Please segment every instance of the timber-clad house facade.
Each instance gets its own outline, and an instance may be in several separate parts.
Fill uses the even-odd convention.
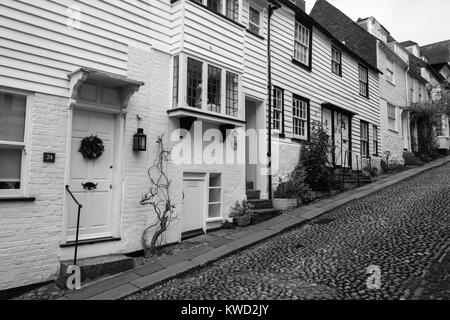
[[[380,114],[380,71],[376,62],[351,47],[313,15],[307,15],[303,0],[78,0],[6,0],[1,2],[0,37],[0,291],[56,279],[61,262],[72,259],[77,225],[77,208],[71,193],[83,204],[80,227],[79,259],[142,251],[141,234],[155,218],[149,207],[141,205],[142,195],[148,188],[147,172],[159,151],[156,141],[161,135],[167,149],[173,151],[167,168],[176,218],[163,238],[165,244],[180,242],[187,236],[218,228],[229,218],[232,206],[253,191],[262,199],[268,198],[280,179],[284,179],[297,165],[304,141],[309,141],[313,125],[323,123],[336,150],[329,156],[335,166],[353,168],[360,165],[380,165],[383,119]],[[104,152],[96,161],[89,161],[79,152],[82,141],[89,136],[98,136],[104,143]],[[273,159],[279,159],[270,181],[267,175],[267,163],[249,161],[256,155],[268,155],[269,143]],[[263,130],[263,143],[255,144],[236,132],[251,130]],[[201,157],[212,141],[219,152],[219,161],[208,162]],[[144,133],[147,137],[146,149],[135,145],[134,139]],[[210,128],[219,130],[225,135],[220,139],[210,137]],[[224,159],[244,157],[244,162],[230,163]],[[187,161],[180,163],[174,160],[175,155]],[[182,145],[182,155],[175,152]]]

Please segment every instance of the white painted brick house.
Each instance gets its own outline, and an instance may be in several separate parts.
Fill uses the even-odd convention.
[[[187,132],[173,133],[177,129],[199,130],[203,133],[212,128],[225,130],[245,128],[245,106],[259,107],[266,104],[266,2],[255,0],[216,1],[164,0],[141,1],[135,0],[21,1],[5,0],[0,5],[2,13],[0,52],[0,236],[0,290],[52,280],[58,274],[59,262],[73,257],[77,208],[65,188],[66,184],[83,205],[80,233],[82,244],[79,248],[80,258],[138,251],[142,249],[141,234],[154,218],[151,208],[139,205],[148,184],[147,172],[157,153],[157,137],[164,133],[167,149],[180,145],[177,140],[183,135],[183,145],[188,144]],[[245,199],[246,163],[172,163],[168,169],[172,184],[171,190],[177,218],[164,239],[166,243],[179,242],[183,234],[216,228],[227,218],[234,203]],[[105,153],[95,161],[86,161],[78,151],[81,139],[96,134],[105,144]],[[225,149],[225,155],[244,154],[244,139],[239,137],[215,141],[217,149]],[[141,127],[148,138],[146,152],[133,152],[133,137]],[[192,160],[198,159],[207,143],[198,134],[190,145],[194,150]],[[89,191],[82,187],[90,181],[97,188]],[[264,124],[264,110],[260,108],[258,115]],[[237,150],[226,147],[237,142]],[[266,190],[265,181],[260,180],[261,189]]]

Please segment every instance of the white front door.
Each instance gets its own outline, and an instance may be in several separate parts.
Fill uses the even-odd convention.
[[[205,178],[201,176],[184,177],[183,192],[183,202],[182,225],[182,234],[203,229],[204,221],[205,195]]]
[[[81,213],[80,226],[80,240],[102,238],[112,236],[112,225],[113,199],[112,195],[114,162],[115,115],[77,110],[73,115],[73,120],[71,144],[71,156],[70,181],[69,186],[74,195],[83,206]],[[90,137],[91,135],[98,136],[103,142],[105,149],[103,154],[97,160],[91,160],[85,159],[79,151],[82,140],[86,137]],[[70,197],[67,197],[68,218],[67,229],[67,240],[72,241],[75,239],[78,209]],[[88,190],[86,184],[95,186],[92,190]]]

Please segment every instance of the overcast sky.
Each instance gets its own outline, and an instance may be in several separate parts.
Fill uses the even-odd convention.
[[[354,20],[370,16],[374,16],[391,34],[399,42],[410,40],[417,42],[420,46],[450,39],[450,0],[327,0],[333,5]],[[316,1],[314,0],[306,0],[308,14]]]

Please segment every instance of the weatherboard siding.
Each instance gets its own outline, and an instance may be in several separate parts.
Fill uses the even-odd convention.
[[[285,116],[284,129],[286,138],[281,139],[284,153],[290,147],[291,153],[299,154],[299,143],[291,141],[293,137],[292,118],[292,99],[295,94],[310,100],[310,113],[311,121],[321,121],[322,103],[328,102],[357,114],[352,120],[352,151],[356,154],[360,154],[360,119],[380,128],[379,83],[378,74],[369,69],[369,100],[359,94],[359,78],[358,67],[360,62],[342,49],[342,77],[331,72],[331,52],[332,40],[316,28],[313,28],[312,65],[312,71],[310,72],[292,63],[294,40],[295,14],[292,10],[283,7],[275,12],[273,17],[272,34],[272,73],[273,85],[284,89],[284,104]],[[287,165],[280,164],[286,169],[279,172],[278,176],[286,176]],[[373,126],[369,126],[370,140],[372,140],[373,132]],[[291,158],[291,171],[296,163]],[[373,142],[370,141],[370,150],[373,151]]]
[[[127,66],[130,47],[148,50],[152,48],[163,50],[169,49],[171,29],[171,14],[172,8],[169,0],[148,1],[130,0],[77,0],[40,1],[24,0],[8,0],[0,2],[0,9],[2,13],[0,28],[0,85],[19,88],[35,92],[67,97],[69,89],[68,74],[83,66],[128,77]],[[73,4],[81,10],[80,29],[68,27],[68,9]]]

